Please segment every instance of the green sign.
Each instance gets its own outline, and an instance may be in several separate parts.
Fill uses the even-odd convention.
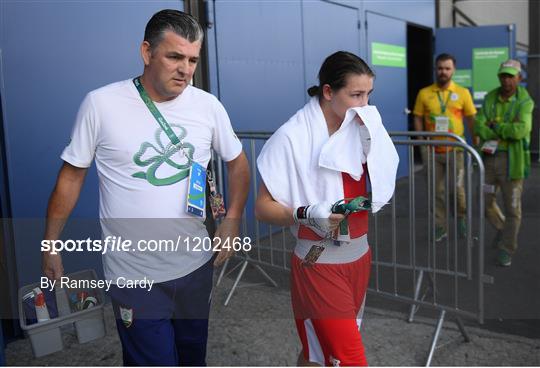
[[[454,74],[452,78],[453,81],[460,85],[464,87],[472,87],[472,71],[469,69],[457,69]]]
[[[497,73],[501,63],[508,59],[508,47],[503,47],[499,48],[473,48],[473,82],[474,100],[483,100],[484,96],[491,90],[499,86],[499,83]]]
[[[372,42],[371,47],[371,64],[374,65],[394,67],[406,68],[406,48],[401,46]]]

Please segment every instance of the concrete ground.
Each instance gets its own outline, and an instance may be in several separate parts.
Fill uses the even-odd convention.
[[[271,272],[278,283],[278,288],[265,285],[238,288],[228,307],[222,305],[233,281],[227,277],[215,291],[211,317],[207,362],[213,366],[288,366],[295,365],[300,346],[292,318],[288,285],[288,274],[284,272]],[[540,366],[540,340],[493,332],[475,327],[466,328],[472,340],[466,344],[455,324],[450,321],[445,323],[432,364],[439,366]],[[420,317],[413,323],[407,323],[405,313],[370,308],[368,295],[367,308],[362,328],[367,357],[370,365],[379,366],[424,366],[435,327],[436,320]],[[29,339],[23,339],[10,343],[6,350],[7,365],[42,366],[122,366],[122,355],[110,304],[106,305],[105,312],[107,331],[106,337],[82,345],[77,343],[74,329],[63,331],[65,350],[37,359],[33,359]],[[257,280],[256,272],[248,267],[248,280]]]

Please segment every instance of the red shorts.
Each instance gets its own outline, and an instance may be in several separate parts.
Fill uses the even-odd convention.
[[[291,292],[293,309],[297,328],[303,348],[304,358],[309,361],[328,366],[367,366],[360,330],[361,315],[368,285],[371,263],[371,252],[369,251],[359,259],[350,263],[338,264],[316,264],[310,267],[302,265],[302,260],[293,254],[291,269]]]

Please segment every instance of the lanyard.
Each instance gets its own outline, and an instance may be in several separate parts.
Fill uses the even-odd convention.
[[[157,108],[145,90],[140,80],[140,76],[133,79],[133,82],[139,93],[141,98],[160,126],[166,134],[170,140],[173,145],[181,150],[190,163],[193,162],[192,157],[189,156],[184,150],[183,144],[176,135],[168,123]]]
[[[137,77],[132,80],[142,99],[160,126],[167,135],[173,145],[178,149],[182,151],[190,164],[194,163],[193,159],[184,149],[184,145],[174,133],[171,127],[164,118],[148,95],[140,81],[140,77]],[[216,219],[225,215],[226,211],[224,207],[223,198],[217,191],[212,171],[208,168],[206,177],[210,188],[211,207],[214,218]]]
[[[445,103],[443,105],[443,102],[439,91],[437,91],[437,95],[440,105],[442,115],[443,114],[445,114],[446,110],[446,108],[450,99],[450,97],[452,93],[451,91],[448,91],[448,95]]]

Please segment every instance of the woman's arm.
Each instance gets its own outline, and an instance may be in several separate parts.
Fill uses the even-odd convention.
[[[265,184],[261,181],[257,198],[255,205],[255,215],[258,220],[277,225],[286,226],[290,226],[294,224],[293,209],[276,202],[269,192]]]
[[[298,209],[289,208],[275,201],[263,182],[261,180],[258,196],[255,205],[255,215],[258,220],[269,223],[282,226],[290,226],[296,223],[292,213]],[[306,225],[313,226],[325,234],[336,229],[345,216],[341,214],[334,214],[330,212],[331,203],[322,203],[299,208],[306,209],[304,218],[298,218],[298,222]]]

